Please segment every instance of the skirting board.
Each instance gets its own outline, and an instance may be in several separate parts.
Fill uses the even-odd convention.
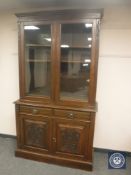
[[[94,147],[94,151],[96,152],[107,153],[111,151],[115,151],[118,152],[116,151],[120,152],[120,150],[115,150],[109,149],[98,148]],[[0,134],[0,137],[5,138],[9,138],[16,139],[16,136],[14,135]],[[126,152],[127,155],[127,156],[131,157],[131,152]],[[121,151],[125,152],[125,151],[121,150]]]
[[[112,152],[112,151],[115,152],[125,152],[128,157],[131,157],[131,152],[129,152],[121,150],[114,150],[110,149],[98,148],[94,147],[94,151],[97,152],[105,153]]]
[[[16,139],[16,136],[14,135],[0,134],[0,137],[5,138],[11,138]]]

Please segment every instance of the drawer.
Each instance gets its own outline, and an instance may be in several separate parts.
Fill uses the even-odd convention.
[[[70,110],[61,110],[55,109],[54,112],[55,116],[63,117],[69,119],[73,119],[86,120],[90,120],[91,113],[89,112],[81,112]]]
[[[24,106],[20,106],[20,113],[26,113],[34,115],[52,115],[52,109],[48,108],[42,108],[36,107]]]

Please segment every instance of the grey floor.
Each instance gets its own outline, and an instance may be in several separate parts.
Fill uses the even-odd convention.
[[[0,175],[131,175],[131,157],[127,157],[127,166],[126,170],[109,170],[107,166],[107,153],[103,153],[97,152],[94,153],[94,168],[93,172],[89,172],[81,170],[70,168],[59,166],[49,164],[33,161],[20,158],[16,158],[14,155],[15,147],[16,147],[16,143],[15,139],[9,138],[4,138],[0,137]]]

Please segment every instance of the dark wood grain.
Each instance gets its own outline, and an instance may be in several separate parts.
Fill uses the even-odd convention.
[[[47,20],[45,21],[49,20],[53,20],[57,21],[63,19],[61,20],[66,20],[83,19],[98,19],[102,18],[103,14],[103,9],[80,9],[82,10],[78,9],[67,9],[63,10],[59,10],[43,11],[31,13],[17,13],[16,16],[18,17],[19,21],[30,21]]]

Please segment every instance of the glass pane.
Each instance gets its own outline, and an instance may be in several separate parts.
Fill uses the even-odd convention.
[[[80,23],[82,24],[62,24],[61,27],[61,66],[60,87],[60,98],[69,100],[74,99],[87,101],[88,99],[90,76],[91,53],[92,41],[92,24],[86,24]]]
[[[51,26],[49,25],[41,25],[39,26],[24,26],[25,38],[25,58],[26,68],[25,72],[26,86],[26,94],[31,95],[37,95],[50,96],[50,91],[51,63]]]

